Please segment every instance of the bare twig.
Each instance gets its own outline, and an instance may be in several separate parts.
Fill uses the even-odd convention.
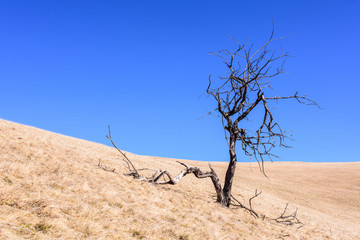
[[[100,158],[97,166],[105,171],[110,172],[114,172],[112,173],[118,174],[115,170],[115,168],[111,169],[106,166],[105,166],[101,164],[101,160]]]

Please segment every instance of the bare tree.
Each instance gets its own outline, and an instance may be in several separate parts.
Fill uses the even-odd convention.
[[[148,168],[137,169],[124,152],[117,148],[111,136],[110,127],[108,138],[116,149],[121,153],[125,165],[129,172],[128,176],[155,184],[177,184],[181,178],[190,173],[194,174],[197,178],[211,178],[217,195],[217,202],[226,207],[231,205],[240,207],[249,211],[253,216],[258,217],[257,213],[252,208],[251,201],[260,195],[261,191],[255,191],[255,195],[249,199],[249,207],[245,206],[232,195],[231,191],[237,162],[236,149],[236,144],[239,140],[245,155],[253,157],[257,160],[261,172],[266,176],[264,168],[264,160],[276,157],[271,151],[276,145],[288,147],[284,142],[287,137],[273,117],[270,106],[272,102],[280,100],[293,99],[302,104],[318,106],[317,103],[305,96],[301,96],[297,93],[287,96],[271,96],[271,80],[284,72],[283,65],[288,54],[281,49],[279,54],[269,48],[269,44],[282,38],[273,38],[274,30],[273,30],[268,41],[257,50],[253,50],[253,45],[247,47],[245,42],[241,44],[233,38],[237,48],[233,51],[225,49],[213,54],[221,58],[227,69],[226,75],[218,77],[215,84],[210,74],[206,93],[214,98],[217,106],[212,113],[216,112],[221,118],[229,150],[230,157],[223,188],[216,173],[209,163],[210,172],[203,172],[198,168],[179,162],[185,168],[174,178],[167,170]],[[244,122],[252,118],[251,113],[256,109],[261,112],[260,120],[254,123],[254,129],[246,128]],[[114,169],[108,169],[99,162],[98,166],[103,170],[116,173]],[[145,171],[154,171],[150,178],[139,173]]]
[[[238,47],[233,51],[225,49],[213,54],[221,58],[228,71],[225,76],[219,76],[215,88],[210,74],[209,79],[209,84],[206,93],[215,99],[217,106],[214,112],[219,113],[225,133],[225,137],[228,144],[230,159],[225,178],[224,185],[217,200],[224,206],[230,206],[232,198],[231,192],[236,166],[237,159],[236,152],[236,144],[239,140],[242,149],[247,156],[251,156],[255,158],[259,164],[260,169],[265,176],[264,165],[264,160],[278,157],[270,152],[275,147],[277,143],[281,146],[288,147],[284,141],[287,137],[275,120],[269,106],[273,101],[289,99],[294,99],[302,104],[318,106],[316,102],[296,93],[288,96],[271,96],[271,80],[284,72],[283,65],[288,54],[281,49],[279,54],[269,48],[269,44],[282,38],[273,38],[274,28],[268,41],[257,50],[253,50],[253,45],[247,48],[245,42],[241,44],[234,39]],[[251,119],[250,113],[256,109],[262,110],[262,116],[257,126],[252,130],[244,127],[244,121]]]

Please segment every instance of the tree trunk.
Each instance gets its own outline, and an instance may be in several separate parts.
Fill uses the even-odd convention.
[[[231,198],[231,191],[232,187],[233,179],[235,172],[237,159],[235,149],[236,138],[236,134],[230,132],[230,137],[229,150],[230,160],[226,174],[225,179],[223,191],[223,195],[224,197],[221,202],[222,205],[228,207],[230,206]]]

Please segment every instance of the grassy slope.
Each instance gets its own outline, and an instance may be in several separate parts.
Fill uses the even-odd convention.
[[[214,193],[210,179],[199,180],[192,176],[187,176],[176,186],[156,186],[135,180],[125,176],[103,171],[95,166],[100,158],[108,166],[115,167],[119,173],[125,172],[116,151],[110,147],[53,133],[35,128],[1,120],[0,122],[0,239],[173,239],[354,239],[360,236],[360,209],[359,205],[360,189],[360,163],[334,164],[286,163],[268,164],[267,172],[270,179],[263,177],[258,171],[255,164],[239,163],[233,193],[245,204],[256,188],[264,191],[253,203],[254,207],[260,214],[265,215],[265,219],[255,219],[242,209],[224,209],[214,202]],[[175,175],[183,168],[173,159],[140,156],[127,153],[138,167],[150,167],[168,169]],[[276,224],[270,219],[279,216],[288,201],[290,210],[298,209],[298,217],[306,225],[299,229]],[[214,163],[213,166],[222,179],[226,170],[226,163]],[[206,163],[186,161],[191,165],[195,165],[207,170]]]

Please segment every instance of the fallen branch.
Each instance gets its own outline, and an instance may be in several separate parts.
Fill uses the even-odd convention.
[[[185,167],[179,174],[173,177],[168,170],[148,168],[137,169],[130,159],[126,155],[124,152],[117,147],[112,138],[111,134],[110,125],[109,128],[109,135],[106,136],[111,142],[113,146],[117,149],[124,158],[120,158],[129,172],[123,175],[132,176],[133,178],[152,183],[153,184],[168,184],[175,185],[185,176],[192,173],[197,178],[211,178],[213,184],[216,191],[217,197],[217,201],[224,206],[229,206],[223,190],[219,179],[216,173],[212,167],[210,163],[209,164],[210,171],[203,172],[197,167],[190,166],[183,162],[177,161],[180,164]],[[249,207],[245,206],[232,195],[231,196],[232,201],[231,205],[240,207],[245,209],[251,213],[254,217],[258,218],[260,216],[252,209],[252,200],[257,197],[262,193],[256,190],[254,196],[249,199]],[[112,172],[118,174],[115,170],[115,168],[109,168],[106,166],[102,165],[99,159],[98,167],[108,172]],[[140,174],[145,171],[152,171],[153,173],[149,176],[142,174]]]
[[[299,225],[298,229],[304,226],[304,224],[298,219],[296,215],[297,215],[297,208],[292,214],[286,215],[287,209],[289,203],[287,203],[285,207],[283,212],[282,213],[278,218],[274,219],[272,219],[278,223],[283,224],[289,226],[298,224]]]

